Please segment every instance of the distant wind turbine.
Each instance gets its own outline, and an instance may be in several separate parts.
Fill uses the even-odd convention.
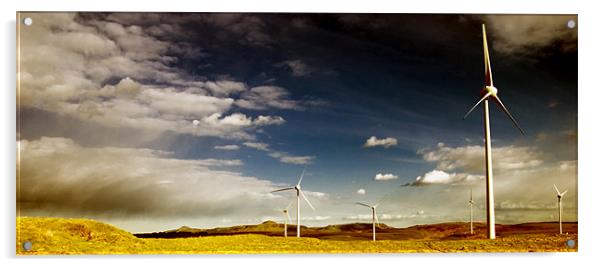
[[[557,193],[558,203],[558,213],[559,231],[561,235],[563,233],[562,224],[562,198],[567,192],[567,190],[566,190],[561,193],[555,184],[554,183],[554,187]]]
[[[484,104],[484,119],[485,141],[485,151],[486,183],[486,198],[487,214],[488,236],[489,239],[495,239],[495,214],[494,203],[493,180],[492,167],[491,144],[490,133],[489,110],[489,106],[488,102],[491,98],[500,107],[520,132],[524,135],[524,132],[497,95],[498,90],[493,84],[490,61],[489,57],[485,25],[482,25],[484,54],[485,70],[485,85],[480,93],[481,99],[468,111],[464,117],[464,120],[482,101]]]
[[[270,193],[273,193],[283,191],[291,190],[295,190],[296,191],[297,201],[297,219],[296,217],[297,223],[297,237],[300,237],[300,196],[303,197],[303,198],[312,209],[312,210],[316,210],[306,197],[301,190],[301,182],[303,178],[305,171],[304,169],[296,186],[292,187],[275,190]]]
[[[471,188],[470,195],[470,200],[468,201],[470,208],[470,233],[471,235],[474,234],[473,227],[473,206],[475,202],[474,203],[473,197],[472,190]]]
[[[285,238],[288,237],[287,232],[289,222],[290,224],[291,219],[288,212],[291,205],[292,205],[293,201],[291,201],[287,207],[283,210],[284,216],[285,214],[284,223],[284,236]]]
[[[376,205],[371,205],[359,202],[356,202],[356,204],[370,208],[372,211],[372,215],[373,233],[373,241],[376,241],[376,223],[379,223],[378,220],[376,213],[376,210],[377,206],[381,203],[374,204]]]

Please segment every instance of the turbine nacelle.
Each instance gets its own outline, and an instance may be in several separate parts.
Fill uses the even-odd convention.
[[[566,190],[561,193],[555,184],[553,185],[555,190],[557,193],[557,197],[559,200],[563,198],[562,197],[566,194],[567,190]]]
[[[490,96],[497,97],[497,95],[498,89],[492,85],[490,85],[492,86],[486,85],[482,90],[480,93],[480,97],[485,97],[486,95]]]

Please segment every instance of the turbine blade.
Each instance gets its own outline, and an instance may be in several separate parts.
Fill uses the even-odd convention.
[[[292,187],[290,188],[285,188],[272,191],[269,193],[281,192],[279,191],[293,190],[294,188]]]
[[[482,102],[490,96],[491,96],[491,93],[488,93],[480,99],[464,116],[463,119],[466,119],[471,112]]]
[[[380,199],[374,206],[374,208],[378,207],[380,205],[386,201],[387,201],[388,195],[386,195],[381,198]]]
[[[489,56],[486,33],[485,24],[482,24],[483,36],[483,45],[484,53],[485,73],[485,84],[489,86],[493,86],[493,82],[492,78],[491,67]]]
[[[470,202],[474,201],[473,200],[473,191],[471,188],[470,193]]]
[[[502,102],[500,98],[496,96],[494,96],[495,102],[502,108],[504,112],[510,119],[516,127],[522,134],[523,135],[525,135],[525,133],[514,118],[509,111]]]
[[[560,194],[561,197],[565,195],[564,194],[568,193],[567,192],[567,190],[566,190],[561,193]]]
[[[287,219],[287,224],[291,224],[290,223],[292,220],[288,212],[286,213]]]
[[[558,195],[560,195],[561,194],[559,190],[555,184],[553,184],[554,187]]]
[[[299,182],[298,180],[297,186],[300,186],[302,180],[304,176],[305,170],[306,169],[304,169],[301,176],[300,177]]]
[[[364,206],[369,208],[373,208],[369,205],[364,203],[359,202],[355,202],[355,204]]]
[[[294,201],[293,199],[287,206],[286,208],[287,210],[290,209],[291,205],[295,202]]]
[[[375,212],[375,220],[378,226],[379,223],[380,225],[378,218],[378,216]]]
[[[303,192],[304,191],[300,191],[300,194],[307,203],[312,209],[312,210],[316,210],[315,209],[308,199],[306,197]]]

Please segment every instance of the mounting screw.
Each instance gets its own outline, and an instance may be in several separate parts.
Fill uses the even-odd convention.
[[[575,240],[569,239],[566,243],[566,244],[569,248],[573,248],[575,245]]]
[[[567,22],[567,26],[572,29],[576,26],[576,22],[574,20],[570,20]]]
[[[22,244],[24,250],[28,251],[32,249],[33,244],[29,241],[27,241],[23,242],[23,246]]]
[[[32,18],[28,17],[24,18],[23,21],[24,25],[28,26],[32,25],[33,21]]]

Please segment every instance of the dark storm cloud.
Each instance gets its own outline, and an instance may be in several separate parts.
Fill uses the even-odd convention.
[[[505,54],[533,54],[541,51],[541,48],[553,46],[557,49],[563,52],[574,52],[577,48],[577,29],[569,27],[568,23],[571,20],[577,23],[577,15],[548,15],[532,16],[510,15],[490,15],[484,17],[491,30],[492,34],[497,40],[493,48]]]
[[[147,149],[131,149],[111,147],[95,148],[83,147],[75,143],[70,139],[41,137],[38,141],[20,141],[20,169],[18,199],[20,210],[24,215],[41,211],[50,214],[60,214],[72,216],[88,215],[122,217],[206,217],[251,211],[255,214],[261,214],[271,210],[265,206],[266,200],[278,197],[268,193],[276,187],[269,181],[244,176],[236,172],[217,170],[221,167],[243,164],[237,160],[204,159],[192,160],[179,160],[170,158],[170,153]]]

